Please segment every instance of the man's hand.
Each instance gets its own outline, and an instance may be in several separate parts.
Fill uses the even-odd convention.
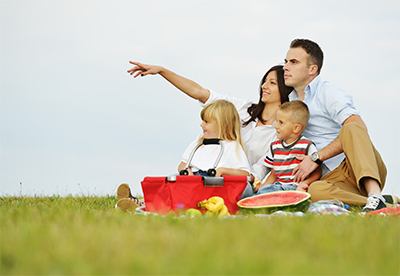
[[[293,170],[293,175],[295,176],[294,181],[298,183],[299,183],[305,180],[318,166],[319,165],[314,162],[313,162],[309,156],[305,156],[298,155],[296,158],[303,161]]]
[[[128,62],[136,66],[133,67],[126,71],[135,78],[139,76],[152,75],[158,74],[161,72],[162,68],[163,67],[152,65],[144,64],[134,61],[130,61]]]

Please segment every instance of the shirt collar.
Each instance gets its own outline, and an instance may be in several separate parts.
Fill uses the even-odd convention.
[[[314,94],[317,89],[318,86],[320,81],[320,77],[318,74],[305,88],[305,94]],[[291,90],[293,91],[289,94],[289,99],[292,100],[298,99],[298,95],[296,91],[295,90]]]
[[[305,91],[306,94],[314,94],[317,89],[318,86],[320,81],[320,76],[318,75],[306,86]]]

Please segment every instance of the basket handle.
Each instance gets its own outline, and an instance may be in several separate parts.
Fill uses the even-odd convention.
[[[220,187],[224,186],[224,178],[222,177],[214,177],[204,176],[203,178],[203,182],[204,186],[213,187]]]

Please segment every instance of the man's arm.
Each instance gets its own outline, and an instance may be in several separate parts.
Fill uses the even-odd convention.
[[[294,180],[297,182],[302,182],[312,172],[318,167],[317,163],[313,162],[309,156],[305,156],[302,158],[298,158],[303,161],[293,171],[295,178]],[[327,160],[343,152],[343,148],[338,136],[332,142],[318,152],[321,161]],[[342,126],[354,122],[358,123],[366,129],[367,128],[361,117],[358,115],[350,115],[344,122]]]
[[[297,190],[302,191],[307,191],[309,186],[314,182],[320,179],[322,174],[322,170],[321,167],[319,167],[314,171],[303,181],[298,184],[298,186]]]
[[[342,144],[340,143],[339,138],[340,137],[336,137],[333,141],[321,150],[319,151],[320,161],[324,161],[339,154],[343,152]],[[351,116],[347,118],[344,122],[342,126],[343,126],[347,124],[355,122],[358,123],[366,129],[368,129],[367,128],[361,117],[358,115],[351,115]]]
[[[210,95],[210,91],[204,88],[197,83],[191,80],[179,75],[168,69],[160,66],[144,64],[134,61],[128,61],[135,66],[126,71],[135,78],[139,76],[153,75],[158,74],[187,95],[203,103],[207,101]]]

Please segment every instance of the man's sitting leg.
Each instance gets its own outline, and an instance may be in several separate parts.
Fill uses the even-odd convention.
[[[384,208],[386,207],[386,201],[384,197],[382,196],[379,182],[372,178],[368,177],[364,177],[364,178],[360,180],[361,184],[361,185],[365,190],[367,192],[368,196],[367,204],[362,208],[363,212],[368,212]]]
[[[366,129],[358,123],[350,123],[343,126],[339,136],[346,157],[345,162],[348,169],[348,173],[357,185],[361,193],[366,193],[368,197],[367,203],[364,207],[362,211],[367,212],[380,209],[386,207],[385,200],[381,193],[385,183],[387,171],[386,172],[386,167],[379,153],[374,147]]]
[[[339,200],[350,205],[361,206],[365,205],[367,201],[367,196],[360,195],[360,193],[354,185],[349,185],[348,183],[340,181],[336,181],[332,182],[328,180],[322,180],[324,179],[314,182],[309,186],[308,191],[311,195],[311,200],[315,202],[321,200]]]

